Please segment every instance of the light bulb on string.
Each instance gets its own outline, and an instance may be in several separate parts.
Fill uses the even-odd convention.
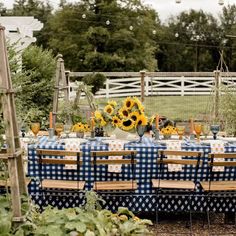
[[[110,25],[110,21],[108,19],[106,22],[106,25]]]
[[[153,35],[156,35],[156,30],[154,30],[152,31]]]
[[[82,18],[85,19],[86,18],[86,14],[82,14]]]
[[[133,27],[132,24],[129,28],[129,30],[131,30],[132,32],[133,28]]]
[[[179,36],[179,34],[177,33],[175,33],[175,37],[178,38]]]
[[[219,0],[218,3],[220,5],[224,5],[224,0]]]

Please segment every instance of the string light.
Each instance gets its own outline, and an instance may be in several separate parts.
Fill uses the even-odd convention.
[[[110,21],[108,19],[106,22],[106,25],[110,25]]]
[[[154,30],[152,32],[154,36],[156,34],[156,30]]]
[[[86,18],[86,14],[83,14],[82,17],[84,20]]]
[[[132,32],[133,28],[133,27],[132,24],[129,28],[129,30],[131,30]]]

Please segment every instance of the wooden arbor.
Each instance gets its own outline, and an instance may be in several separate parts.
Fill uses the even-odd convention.
[[[56,57],[58,58],[57,61],[56,74],[54,90],[53,105],[53,128],[55,128],[56,119],[58,111],[58,103],[59,97],[61,92],[64,93],[64,101],[67,102],[69,101],[69,92],[68,79],[67,81],[64,65],[64,61],[61,54],[60,54]]]
[[[54,90],[53,105],[53,129],[54,127],[56,122],[58,111],[59,98],[61,94],[63,94],[63,98],[66,104],[67,103],[69,102],[69,73],[65,72],[64,61],[61,54],[60,53],[57,57],[56,77],[55,82]],[[75,110],[79,108],[79,105],[81,94],[84,93],[86,98],[87,98],[88,103],[91,110],[93,113],[96,109],[96,105],[94,103],[93,99],[93,95],[90,91],[89,87],[82,82],[78,82],[78,87],[76,92],[76,96],[73,105],[73,107]]]
[[[13,214],[13,221],[22,221],[23,219],[21,211],[21,200],[20,195],[28,193],[27,192],[26,182],[23,165],[22,151],[20,145],[19,135],[17,122],[15,108],[14,91],[13,91],[11,78],[6,46],[4,27],[0,25],[0,91],[1,101],[3,112],[3,118],[6,125],[5,130],[7,148],[7,152],[0,154],[0,159],[8,162],[9,178],[9,186],[11,191],[11,195]]]

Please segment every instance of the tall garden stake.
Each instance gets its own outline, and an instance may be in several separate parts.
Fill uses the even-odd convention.
[[[0,153],[0,159],[8,162],[9,180],[9,184],[11,195],[12,206],[13,212],[13,221],[17,222],[21,222],[24,218],[21,212],[21,200],[20,196],[27,193],[27,189],[25,176],[24,171],[24,165],[22,155],[22,150],[20,146],[19,133],[16,116],[15,106],[14,91],[13,92],[11,77],[8,59],[6,45],[5,32],[5,28],[0,25],[0,89],[1,101],[3,112],[3,118],[6,125],[5,130],[7,149],[7,153]]]

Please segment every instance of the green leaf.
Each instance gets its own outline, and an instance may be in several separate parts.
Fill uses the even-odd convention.
[[[11,221],[7,218],[2,218],[0,222],[0,235],[8,235],[11,229]]]
[[[87,228],[85,224],[81,222],[77,222],[76,226],[76,230],[81,233],[84,233],[85,232]]]

